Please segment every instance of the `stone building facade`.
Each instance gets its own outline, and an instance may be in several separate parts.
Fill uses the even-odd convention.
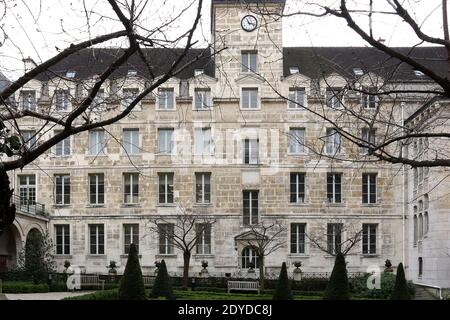
[[[210,274],[245,273],[255,254],[244,239],[250,224],[277,222],[286,228],[279,236],[284,245],[265,259],[267,273],[277,273],[284,260],[292,271],[294,261],[301,261],[303,272],[330,272],[334,261],[333,256],[319,249],[310,239],[323,239],[323,247],[331,248],[360,231],[362,239],[347,256],[349,272],[363,272],[375,267],[382,269],[387,258],[395,265],[406,258],[408,224],[402,214],[405,207],[400,195],[405,192],[399,167],[379,162],[353,163],[344,158],[365,158],[364,153],[345,139],[334,139],[329,123],[301,107],[306,105],[312,110],[327,110],[328,116],[336,121],[349,121],[348,126],[359,135],[365,129],[362,124],[352,123],[334,109],[340,107],[329,88],[343,88],[351,78],[363,85],[373,85],[373,80],[382,78],[375,66],[386,57],[371,48],[282,48],[282,18],[259,14],[257,6],[245,7],[238,2],[212,0],[212,40],[217,54],[213,59],[201,60],[184,73],[167,81],[158,91],[142,100],[130,116],[102,130],[82,133],[69,138],[23,169],[10,174],[17,192],[45,204],[50,216],[48,229],[55,242],[56,258],[61,270],[65,260],[85,267],[88,273],[103,273],[111,260],[116,261],[123,273],[130,242],[138,243],[144,273],[153,273],[156,260],[165,259],[169,272],[182,273],[183,254],[151,229],[153,219],[163,216],[169,220],[186,211],[214,219],[192,256],[191,273],[198,273],[204,260],[208,261]],[[94,69],[114,53],[114,49],[91,49],[71,58],[51,76],[33,78],[16,98],[19,103],[31,104],[37,108],[55,108],[55,112],[68,112],[76,101],[87,94],[87,86],[95,77]],[[145,69],[130,63],[127,71],[108,82],[97,102],[99,108],[118,107],[131,95],[146,86]],[[375,101],[356,92],[347,92],[344,98],[346,103],[369,113]],[[418,85],[409,78],[414,76],[412,69],[389,80],[390,85]],[[24,134],[29,130],[30,138],[41,123],[26,118],[20,123]],[[264,1],[265,7],[276,12],[283,10],[284,1]],[[49,128],[41,133],[50,137],[58,128]],[[411,114],[418,106],[412,102],[405,107]],[[386,110],[398,102],[385,99]],[[400,109],[395,107],[394,117],[401,121]],[[340,240],[336,230],[342,224],[344,231]],[[30,143],[40,143],[38,134]],[[418,81],[420,86],[427,85],[426,81]],[[158,49],[148,49],[152,55]]]

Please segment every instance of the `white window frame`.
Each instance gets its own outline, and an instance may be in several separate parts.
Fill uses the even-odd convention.
[[[165,229],[163,234],[161,236],[161,232],[162,231],[158,232],[158,254],[163,255],[170,255],[174,254],[174,246],[173,239],[169,236],[175,232],[174,224],[172,223],[160,223],[162,224],[158,224],[158,228],[164,227],[163,228]],[[162,245],[161,240],[161,237],[164,236],[164,243]],[[163,245],[164,247],[164,252],[161,252],[161,246]],[[168,229],[171,227],[171,230],[170,234]]]
[[[123,226],[123,237],[124,235],[123,242],[123,252],[126,256],[130,253],[126,250],[128,246],[128,251],[131,244],[135,244],[136,247],[139,254],[139,238],[140,234],[139,229],[139,224],[137,223],[124,223]],[[137,243],[133,243],[133,239],[136,235],[137,237]],[[130,233],[127,233],[127,228],[129,228]],[[128,245],[127,243],[128,238],[130,241]]]
[[[362,227],[363,227],[361,243],[361,251],[363,255],[377,255],[378,253],[378,243],[377,238],[378,240],[378,235],[379,225],[376,223],[364,223]],[[370,241],[372,234],[370,230],[372,226],[375,226],[375,252],[371,252],[371,241]],[[365,234],[367,238],[367,252],[364,252],[364,242]],[[364,229],[365,227],[369,228],[367,234]]]
[[[138,155],[141,153],[140,144],[140,132],[139,128],[124,128],[122,132],[123,136],[122,148],[122,152],[127,155]]]
[[[88,176],[88,202],[90,205],[97,206],[103,206],[106,202],[105,178],[105,175],[102,173],[89,173]],[[101,175],[103,178],[103,202],[99,202],[99,195],[102,194],[98,191],[101,184],[99,183],[99,179]],[[92,194],[91,191],[91,185],[96,185],[95,186],[95,202],[92,202],[91,199]],[[93,184],[91,182],[93,177],[95,177],[95,183]]]
[[[105,225],[103,224],[90,224],[88,225],[89,233],[89,254],[92,255],[105,255],[106,250],[105,231]],[[100,239],[99,232],[99,227],[102,226],[103,228],[103,252],[101,253],[99,252],[100,247],[99,240]],[[94,227],[95,225],[95,239],[96,237],[95,246],[95,253],[91,252],[92,246],[91,239],[92,231],[92,227]]]
[[[379,99],[378,95],[373,95],[366,93],[362,92],[361,95],[361,105],[363,109],[370,110],[376,110],[379,104]],[[377,93],[378,91],[377,87],[371,86],[367,87],[362,87],[363,91]],[[374,104],[373,105],[373,106],[370,105]]]
[[[158,175],[158,203],[162,205],[171,205],[175,203],[175,192],[174,188],[175,178],[175,174],[172,172],[159,172]],[[169,186],[170,186],[169,182],[169,178],[170,174],[172,177],[172,202],[169,202]],[[164,198],[164,202],[160,202],[160,195],[161,197],[160,191],[160,187],[162,182],[163,182],[164,190],[164,194],[163,192]],[[165,181],[161,181],[161,178],[165,179],[163,180]]]
[[[23,111],[28,110],[34,112],[37,110],[37,97],[36,90],[22,90],[20,93],[20,107]],[[34,99],[31,99],[30,95],[32,95]],[[27,99],[24,95],[28,95]]]
[[[133,172],[126,172],[124,173],[123,174],[123,203],[126,205],[135,205],[139,203],[139,185],[140,181],[139,177],[139,173]],[[127,177],[129,177],[129,187],[130,193],[126,195],[126,187]],[[134,180],[136,179],[137,181],[137,193],[134,192],[133,187],[135,185]],[[129,200],[130,201],[125,201],[127,200],[127,195]]]
[[[325,91],[325,97],[326,107],[331,110],[338,110],[343,108],[344,106],[344,94],[341,90],[343,89],[341,88],[335,88],[328,87]],[[328,102],[331,101],[331,103]]]
[[[243,142],[244,155],[243,156],[243,164],[251,165],[255,165],[260,164],[259,147],[259,139],[250,139],[246,138]],[[247,150],[248,150],[248,163],[246,163],[247,154]],[[246,148],[247,140],[248,142],[248,149]]]
[[[258,87],[242,87],[241,89],[241,93],[240,106],[241,110],[252,111],[261,109],[260,96],[260,88]],[[252,97],[250,93],[251,92],[256,92],[256,107],[251,107]],[[244,107],[244,91],[248,91],[249,93],[247,103],[248,101],[248,107]]]
[[[88,154],[91,156],[102,156],[107,154],[107,148],[106,131],[102,129],[98,130],[89,130],[88,133]],[[94,145],[91,145],[92,140],[95,140]],[[103,136],[103,140],[101,139]]]
[[[209,155],[213,155],[213,149],[212,128],[210,127],[205,127],[203,128],[195,128],[194,131],[194,155],[203,155],[201,156]],[[209,145],[209,148],[206,146]],[[209,130],[209,134],[207,133]]]
[[[327,173],[327,202],[331,204],[339,204],[343,203],[343,174],[338,172],[329,172],[331,173]],[[336,201],[337,196],[336,187],[337,184],[336,180],[336,176],[340,176],[340,202]],[[328,179],[329,175],[333,176],[332,177],[332,184],[331,182],[332,188],[332,195],[331,202],[329,197],[328,196],[328,184],[329,186]]]
[[[197,255],[210,255],[212,252],[212,224],[210,223],[199,223],[195,225],[198,228],[202,228],[200,236],[197,235],[196,252]],[[206,231],[210,232],[209,233],[209,238],[210,242],[208,244],[206,241]],[[207,248],[209,250],[204,250]]]
[[[212,101],[211,90],[210,88],[196,88],[194,89],[193,110],[208,110],[212,109],[213,105]],[[198,103],[200,98],[200,102],[201,106],[199,108]]]
[[[376,128],[362,128],[361,131],[362,142],[365,143],[367,143],[369,145],[375,145],[376,143],[376,132],[377,132]],[[364,155],[367,155],[369,151],[368,149],[370,148],[366,147],[361,147],[360,153]]]
[[[71,238],[70,229],[71,229],[69,224],[56,224],[54,225],[55,237],[55,255],[59,256],[66,255],[70,255],[71,249]],[[60,254],[59,252],[58,254],[58,228],[61,228],[61,235],[62,243],[60,244],[62,249]],[[67,227],[68,228],[67,233],[68,231],[68,244],[66,244],[66,232],[65,228]],[[66,245],[68,245],[68,252],[66,252],[66,248],[65,250]]]
[[[241,66],[240,71],[243,73],[253,73],[258,72],[258,51],[247,50],[243,50],[242,52],[241,50]],[[256,70],[252,70],[252,56],[254,59],[254,69]]]
[[[304,172],[290,172],[289,177],[289,203],[292,204],[302,204],[306,203],[306,192],[307,180],[306,173]],[[293,174],[294,176],[295,174],[295,183],[294,181],[295,187],[295,195],[296,201],[294,202],[291,201],[292,191],[292,184],[293,184],[291,179]],[[300,185],[302,185],[300,182],[300,176],[303,175],[303,191],[304,189],[303,196],[303,201],[301,201],[300,192]]]
[[[307,106],[307,101],[306,88],[302,87],[291,87],[293,88],[289,88],[289,91],[287,105],[287,109],[293,111],[305,110]],[[300,101],[299,96],[299,92],[302,92],[303,97],[303,101]]]
[[[195,175],[195,193],[194,191],[195,199],[195,203],[198,204],[211,204],[212,191],[211,176],[212,176],[210,172],[196,172]],[[197,180],[200,176],[201,180],[201,199],[202,200],[198,201],[197,192],[197,184],[198,186]],[[209,184],[209,200],[206,200],[205,194],[206,184]]]
[[[245,208],[243,205],[243,223],[244,225],[249,225],[249,226],[258,224],[260,220],[260,213],[259,211],[260,205],[259,191],[257,190],[243,190],[243,204],[244,204],[245,197],[244,196],[244,192],[248,192],[249,194],[249,200],[248,198],[249,204],[248,208],[249,212],[249,223],[245,224],[245,217],[244,212]],[[257,212],[256,217],[253,217],[253,203],[252,205],[254,195],[256,195],[258,203],[257,208]],[[256,220],[256,222],[254,221],[252,220]]]
[[[306,253],[306,243],[307,245],[306,232],[307,224],[305,223],[298,223],[294,222],[290,224],[290,246],[289,250],[291,255],[305,255]],[[292,252],[292,245],[294,242],[292,240],[293,229],[295,226],[295,248],[296,246],[295,252]],[[303,250],[304,251],[300,250],[300,235],[303,234]],[[299,227],[302,226],[303,228],[303,233],[300,232]]]
[[[288,143],[288,154],[291,155],[303,155],[307,153],[306,150],[308,149],[305,147],[306,137],[306,130],[307,129],[303,128],[291,127],[293,128],[289,128]],[[295,136],[297,139],[294,138],[294,132],[296,132],[297,131],[301,132],[299,137],[296,133]],[[303,138],[303,146],[300,141],[297,140],[302,140]]]
[[[157,131],[157,146],[158,154],[169,155],[174,154],[175,149],[175,145],[174,140],[175,130],[172,128],[158,128]],[[162,142],[164,145],[164,150],[161,150],[162,143],[161,145]],[[169,133],[170,131],[170,139],[168,139]],[[161,134],[165,134],[162,138]]]
[[[172,111],[176,109],[176,105],[175,92],[174,88],[170,87],[166,87],[168,88],[158,88],[157,101],[156,105],[156,109],[162,111],[172,110]],[[169,100],[167,96],[167,92],[171,92],[172,94],[172,108],[168,108],[170,104],[168,102]],[[164,107],[161,107],[161,104],[163,100],[164,102]]]
[[[326,145],[325,150],[326,154],[331,155],[337,155],[341,153],[342,151],[342,137],[340,133],[334,128],[326,128]]]
[[[378,195],[377,191],[378,187],[378,174],[376,173],[372,173],[368,172],[370,173],[363,173],[362,176],[362,184],[364,184],[364,177],[366,174],[368,178],[367,181],[367,202],[364,202],[364,194],[362,191],[362,203],[367,205],[368,204],[377,204],[378,202]],[[375,176],[375,188],[374,192],[375,196],[375,202],[371,202],[370,198],[371,192],[373,190],[370,189],[371,181],[371,177]]]
[[[54,178],[55,180],[55,205],[59,206],[70,205],[71,203],[71,182],[70,175],[68,174],[55,174]],[[56,179],[59,178],[57,177],[61,178],[61,201],[59,204],[57,201],[58,191]],[[65,190],[66,184],[68,184],[69,188],[69,199],[67,204],[64,199],[66,195]],[[68,183],[67,181],[68,178]]]
[[[139,94],[139,88],[135,87],[128,87],[122,89],[122,93],[121,108],[124,111]],[[133,107],[132,111],[140,111],[141,109],[141,101],[140,101]],[[133,93],[133,94],[130,93],[134,92]]]
[[[57,157],[67,157],[71,155],[72,154],[71,145],[71,136],[70,136],[66,138],[57,143],[54,147],[54,156]],[[61,130],[55,130],[54,135],[55,136],[63,131]],[[58,154],[58,151],[59,145],[62,152],[61,154]],[[67,144],[68,146],[68,153],[66,153],[67,149]]]
[[[54,103],[56,112],[70,112],[71,110],[70,91],[69,89],[58,89],[54,91],[54,97],[55,101]],[[58,104],[58,95],[59,95],[62,94],[62,104],[60,107]]]

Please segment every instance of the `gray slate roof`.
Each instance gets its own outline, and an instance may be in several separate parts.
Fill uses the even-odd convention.
[[[353,68],[361,68],[364,73],[371,72],[382,76],[389,80],[416,81],[426,80],[427,77],[418,78],[414,73],[414,69],[410,66],[406,64],[399,64],[399,60],[392,58],[383,52],[371,47],[288,47],[283,49],[284,61],[284,75],[289,76],[289,66],[298,66],[300,73],[305,75],[313,79],[317,79],[334,72],[347,77],[354,77]],[[442,76],[446,77],[446,52],[444,47],[417,47],[409,55],[409,56],[422,63]],[[405,54],[409,54],[410,48],[403,47],[394,49]]]
[[[298,66],[301,73],[313,79],[317,79],[334,72],[346,77],[354,77],[353,68],[361,68],[364,73],[371,72],[390,80],[401,81],[425,81],[428,77],[419,77],[413,72],[413,68],[405,64],[399,64],[399,61],[374,48],[368,47],[288,47],[283,49],[284,76],[289,76],[289,66]],[[115,49],[111,48],[99,49],[86,49],[72,55],[38,76],[37,80],[46,80],[56,74],[64,76],[67,71],[75,71],[77,79],[85,79],[102,72],[124,51],[119,48]],[[164,74],[181,53],[182,49],[147,48],[142,50],[151,66],[153,76],[149,73],[148,69],[137,54],[133,55],[128,62],[113,73],[113,77],[121,77],[126,75],[129,69],[136,70],[140,76],[149,79]],[[446,53],[444,47],[418,47],[409,55],[423,63],[442,76],[446,77]],[[215,74],[214,60],[209,57],[209,49],[191,49],[181,63],[191,61],[195,56],[203,53],[206,57],[194,62],[191,66],[179,74],[178,78],[187,79],[193,76],[195,69],[204,69],[204,73],[214,78]],[[406,54],[411,48],[394,48]]]

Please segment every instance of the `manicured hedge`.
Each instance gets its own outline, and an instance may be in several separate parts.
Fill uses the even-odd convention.
[[[357,278],[353,279],[351,287],[352,296],[356,297],[365,298],[385,299],[389,299],[393,291],[395,285],[396,275],[390,272],[383,272],[381,275],[380,289],[367,289],[367,280],[370,275],[368,274],[362,277]],[[414,293],[414,287],[411,281],[407,283],[410,294],[413,295]]]
[[[110,290],[104,290],[96,291],[96,292],[84,295],[75,297],[69,297],[62,299],[65,300],[118,300],[118,289],[112,289]]]
[[[31,282],[21,282],[15,281],[13,282],[7,281],[3,283],[2,287],[3,293],[44,293],[49,292],[49,286],[46,284],[34,284]]]

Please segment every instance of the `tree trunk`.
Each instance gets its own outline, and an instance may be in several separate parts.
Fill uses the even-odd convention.
[[[265,281],[264,264],[264,255],[259,255],[258,260],[259,260],[259,264],[260,282],[260,290],[264,290]]]
[[[191,253],[188,251],[184,251],[183,256],[184,261],[183,274],[183,287],[186,288],[188,287],[189,283],[189,269]]]
[[[16,209],[15,204],[11,203],[11,199],[13,192],[12,188],[10,190],[10,185],[9,178],[5,170],[0,169],[0,236],[4,230],[10,225],[14,222]]]

